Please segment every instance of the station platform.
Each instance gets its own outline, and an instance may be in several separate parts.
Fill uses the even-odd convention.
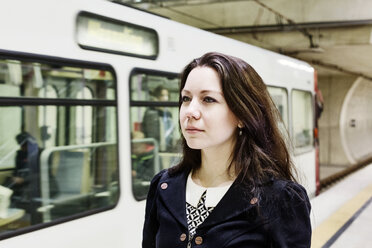
[[[312,208],[311,218],[313,231],[312,242],[311,248],[325,248],[329,247],[336,248],[368,248],[372,247],[372,233],[371,229],[372,221],[372,163],[355,172],[339,182],[333,185],[328,189],[316,197],[311,200]]]

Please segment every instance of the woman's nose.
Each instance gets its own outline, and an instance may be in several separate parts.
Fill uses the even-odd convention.
[[[201,117],[201,113],[199,103],[195,100],[193,98],[187,107],[186,113],[186,117],[189,118],[199,119]]]

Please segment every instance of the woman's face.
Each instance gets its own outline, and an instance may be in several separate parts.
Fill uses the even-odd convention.
[[[207,67],[196,67],[189,73],[184,87],[181,92],[182,100],[182,104],[180,110],[180,123],[183,134],[190,148],[195,149],[221,148],[225,146],[232,148],[236,140],[236,132],[238,124],[238,120],[228,107],[222,92],[220,80],[218,74],[214,69]]]

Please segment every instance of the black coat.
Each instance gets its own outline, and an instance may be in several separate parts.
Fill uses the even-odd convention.
[[[262,187],[260,197],[255,197],[242,188],[236,181],[233,184],[205,221],[196,229],[196,233],[191,241],[191,247],[202,248],[225,248],[272,247],[310,247],[311,237],[311,227],[309,215],[311,207],[308,197],[304,188],[298,184],[291,181],[274,180]],[[170,176],[166,169],[153,178],[148,195],[143,233],[142,248],[166,248],[187,247],[189,237],[186,216],[186,208],[185,195],[188,172],[180,173]]]

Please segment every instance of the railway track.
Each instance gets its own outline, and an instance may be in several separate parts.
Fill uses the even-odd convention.
[[[320,193],[327,189],[332,185],[347,177],[347,176],[360,169],[371,163],[372,163],[372,158],[369,158],[358,163],[349,168],[342,171],[334,174],[328,177],[321,180],[320,183]]]

